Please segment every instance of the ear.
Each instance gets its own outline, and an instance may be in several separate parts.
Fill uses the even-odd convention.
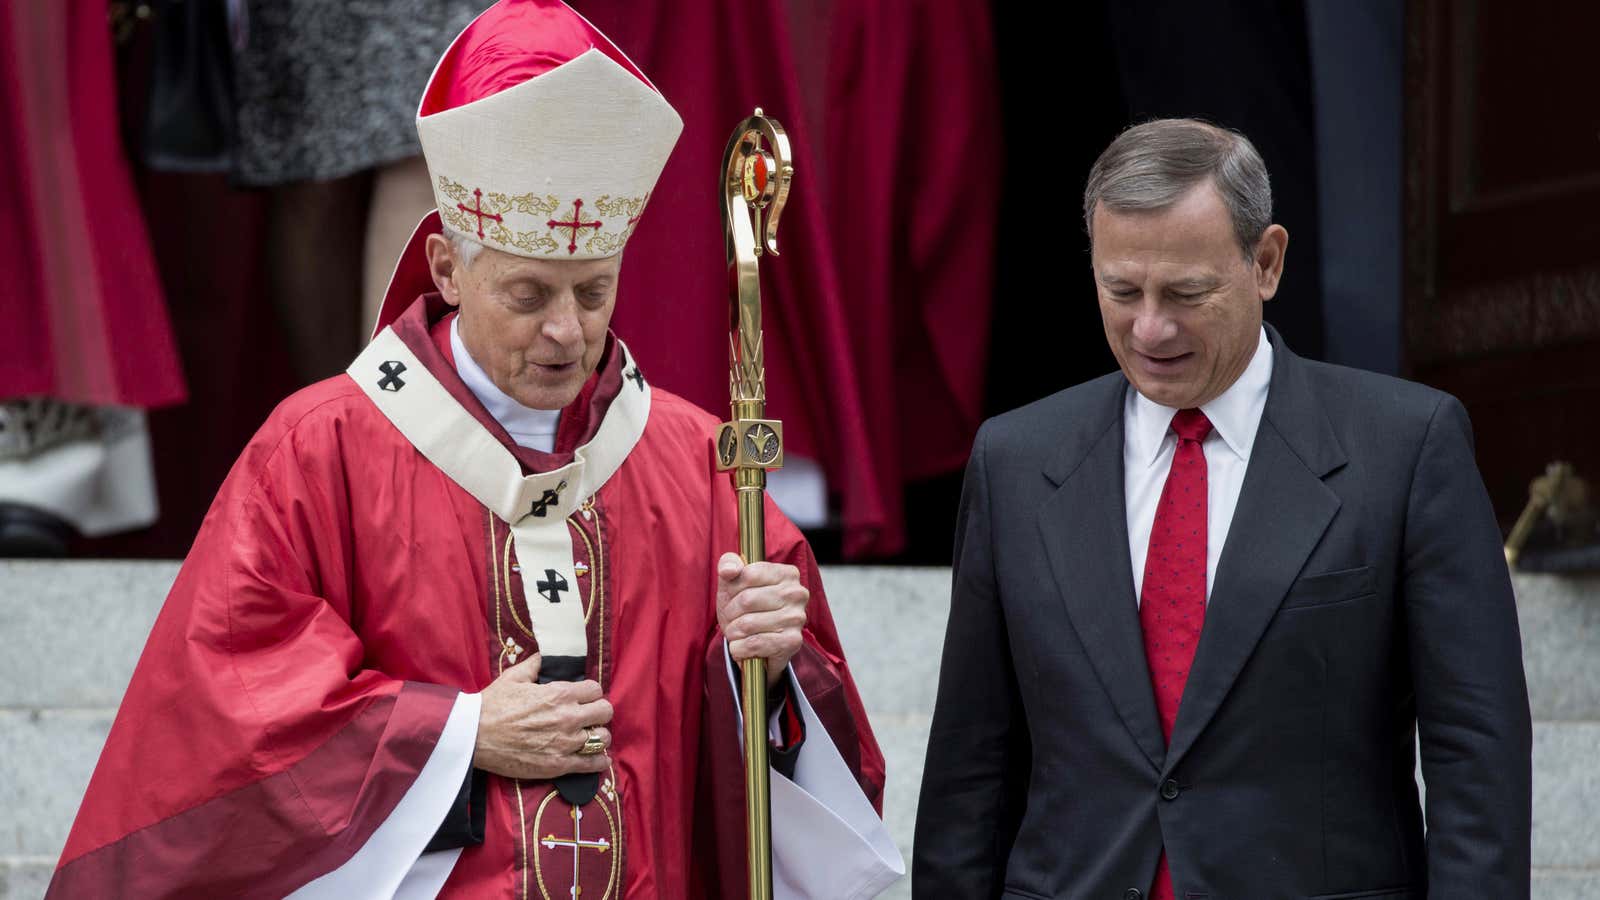
[[[1275,295],[1279,285],[1285,262],[1288,239],[1288,232],[1282,225],[1273,224],[1266,229],[1256,246],[1253,264],[1253,272],[1257,283],[1258,295],[1262,301],[1271,300]]]
[[[425,253],[431,276],[443,299],[451,306],[460,306],[460,292],[457,280],[461,270],[456,259],[454,249],[449,240],[441,234],[428,235],[425,245]]]

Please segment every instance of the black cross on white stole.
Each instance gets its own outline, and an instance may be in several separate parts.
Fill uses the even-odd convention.
[[[405,364],[396,360],[384,361],[378,368],[384,377],[378,381],[378,386],[382,391],[397,392],[405,386],[405,381],[398,376],[408,369]]]
[[[569,584],[558,572],[552,569],[546,569],[544,573],[545,578],[536,582],[535,586],[539,594],[551,603],[559,603],[561,599],[560,593],[569,589]]]

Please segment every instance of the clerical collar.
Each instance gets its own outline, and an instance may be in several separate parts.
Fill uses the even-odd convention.
[[[1219,396],[1201,407],[1223,444],[1241,460],[1248,461],[1264,409],[1272,373],[1272,347],[1263,327],[1254,356],[1241,376]],[[1154,465],[1169,434],[1170,423],[1177,410],[1157,404],[1142,395],[1129,384],[1124,410],[1124,434],[1130,453],[1129,458],[1146,466]]]
[[[561,411],[535,409],[524,406],[498,388],[470,355],[459,335],[459,315],[451,317],[450,329],[451,350],[457,372],[470,391],[519,446],[547,453],[553,452]]]

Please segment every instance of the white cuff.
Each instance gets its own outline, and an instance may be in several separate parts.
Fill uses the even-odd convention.
[[[386,900],[391,897],[412,900],[436,897],[453,868],[461,849],[423,853],[456,799],[473,760],[482,695],[462,693],[457,698],[433,752],[392,813],[345,864],[303,886],[288,896],[297,900]]]
[[[774,886],[775,897],[784,900],[861,900],[876,896],[905,874],[905,863],[887,830],[813,709],[791,667],[796,702],[805,725],[806,743],[798,757],[793,781],[774,770],[770,773]],[[730,686],[735,685],[732,659],[726,657]],[[741,751],[743,746],[742,708],[737,709]]]

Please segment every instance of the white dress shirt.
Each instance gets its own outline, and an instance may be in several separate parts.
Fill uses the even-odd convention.
[[[524,406],[498,388],[470,355],[459,335],[459,316],[454,316],[450,325],[450,339],[456,370],[464,383],[496,421],[502,425],[519,446],[548,453],[552,453],[561,410],[540,410]]]
[[[1263,327],[1254,356],[1241,376],[1220,396],[1200,408],[1214,427],[1202,444],[1207,464],[1207,510],[1206,594],[1208,603],[1217,565],[1228,534],[1267,397],[1272,371],[1272,349]],[[1130,386],[1126,393],[1123,423],[1126,514],[1135,597],[1142,602],[1142,584],[1150,537],[1158,505],[1177,446],[1177,438],[1169,426],[1177,410],[1154,403]]]

